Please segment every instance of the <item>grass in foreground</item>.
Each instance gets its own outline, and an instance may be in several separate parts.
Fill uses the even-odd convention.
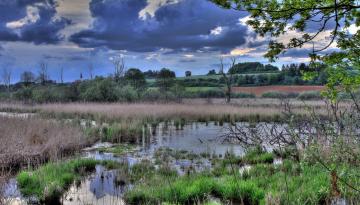
[[[113,163],[105,161],[101,162],[91,159],[76,159],[67,161],[54,163],[49,163],[38,168],[38,169],[31,171],[24,171],[20,172],[17,176],[17,180],[21,193],[25,196],[34,196],[38,198],[41,202],[49,202],[53,201],[58,200],[61,196],[69,187],[74,181],[87,174],[93,171],[97,164],[102,164],[107,167],[112,168],[116,167]]]

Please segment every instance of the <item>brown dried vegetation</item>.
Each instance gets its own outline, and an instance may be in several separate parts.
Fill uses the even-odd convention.
[[[49,120],[30,118],[12,118],[0,117],[0,168],[2,172],[11,171],[26,166],[33,166],[49,160],[56,160],[60,159],[64,156],[74,152],[88,143],[81,129],[70,124],[64,124]]]

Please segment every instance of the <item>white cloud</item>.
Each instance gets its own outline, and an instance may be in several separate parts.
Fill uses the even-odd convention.
[[[222,33],[223,29],[221,26],[219,26],[215,28],[210,31],[211,35],[220,35]]]
[[[231,50],[229,54],[227,55],[232,56],[242,56],[249,53],[254,50],[256,49],[250,48],[236,48],[232,50]]]
[[[36,23],[40,18],[39,14],[39,10],[37,7],[29,6],[28,6],[26,10],[26,16],[23,18],[16,21],[14,21],[6,23],[6,27],[12,29],[17,29],[21,28],[26,25]]]
[[[143,9],[139,12],[139,18],[143,20],[145,20],[149,17],[154,17],[157,10],[163,6],[169,5],[171,4],[175,4],[179,2],[181,0],[147,0],[148,5]]]
[[[195,56],[192,54],[185,54],[184,57],[189,58],[193,58]]]
[[[360,29],[360,27],[359,27],[354,24],[351,25],[346,29],[349,33],[353,35],[357,33]]]
[[[59,5],[56,9],[57,11],[57,15],[61,17],[64,17],[71,20],[72,24],[64,28],[61,32],[61,34],[65,35],[67,37],[82,30],[88,29],[91,25],[93,20],[91,16],[91,14],[89,6],[90,0],[61,0],[63,1],[59,1]]]
[[[247,26],[247,23],[245,23],[249,20],[251,20],[251,18],[249,14],[248,16],[242,17],[244,18],[240,18],[238,19],[239,23],[238,24],[240,25]]]

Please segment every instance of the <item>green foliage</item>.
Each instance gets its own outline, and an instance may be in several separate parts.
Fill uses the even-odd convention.
[[[174,72],[168,69],[164,68],[160,70],[158,75],[157,76],[156,80],[157,84],[161,91],[168,91],[170,88],[175,82],[175,77],[176,77]]]
[[[113,102],[118,100],[117,96],[114,89],[116,84],[115,83],[115,82],[109,79],[105,78],[98,77],[96,78],[95,78],[94,82],[85,82],[81,83],[79,87],[80,91],[80,98],[86,101],[95,101],[100,102],[102,101]]]
[[[135,89],[134,87],[127,85],[125,86],[121,86],[120,88],[118,85],[115,89],[115,94],[118,101],[129,102],[133,102],[139,99],[140,91]]]
[[[268,72],[275,72],[280,70],[276,67],[269,64],[268,65],[264,65],[258,62],[246,62],[244,63],[239,63],[235,65],[229,69],[228,73],[237,74],[249,73]]]
[[[141,90],[145,88],[146,87],[146,83],[145,76],[139,69],[135,68],[131,68],[127,70],[124,77],[127,82],[133,87],[137,90]]]
[[[242,157],[241,161],[244,163],[248,164],[252,164],[269,163],[273,163],[274,159],[274,155],[273,153],[269,153],[263,150],[259,147],[257,147],[247,151],[244,157]]]
[[[217,74],[215,70],[216,69],[212,69],[211,71],[210,69],[207,75],[216,75]]]
[[[33,91],[32,88],[26,87],[23,88],[15,92],[14,95],[15,99],[22,101],[27,102],[31,100],[33,95]]]
[[[349,35],[341,34],[338,47],[342,48],[342,52],[334,53],[328,55],[321,59],[328,65],[327,69],[327,73],[329,77],[327,85],[327,90],[323,94],[328,98],[333,101],[337,101],[339,93],[344,92],[354,96],[354,92],[360,88],[360,61],[359,57],[360,47],[360,30],[354,35]],[[359,22],[360,17],[357,17]]]
[[[354,47],[350,44],[353,42],[354,36],[348,35],[346,30],[354,21],[358,26],[360,23],[359,16],[360,13],[357,1],[350,1],[346,0],[334,1],[320,0],[322,1],[284,1],[262,0],[254,2],[252,1],[225,0],[211,0],[215,3],[227,9],[233,8],[239,10],[246,10],[250,13],[250,17],[247,22],[256,32],[262,36],[269,35],[274,38],[269,43],[269,48],[265,56],[271,60],[275,60],[278,55],[291,48],[301,47],[305,44],[313,41],[318,34],[323,32],[329,22],[335,21],[337,25],[334,32],[330,36],[339,42],[340,46],[342,49],[341,42],[343,42],[349,46]],[[275,39],[288,32],[294,30],[303,34],[292,38],[286,43],[278,41]],[[310,33],[306,32],[311,25],[310,22],[314,21],[318,21],[321,17],[320,25],[317,31]],[[289,20],[292,20],[292,24],[289,24]],[[337,35],[341,38],[336,39]]]

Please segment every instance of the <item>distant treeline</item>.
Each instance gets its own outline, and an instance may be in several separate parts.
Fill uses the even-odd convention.
[[[27,71],[21,74],[21,82],[8,86],[0,85],[0,98],[7,99],[21,100],[29,103],[34,102],[40,103],[55,102],[71,102],[78,101],[101,102],[112,102],[121,101],[125,102],[138,101],[180,100],[183,98],[209,98],[216,97],[220,98],[224,97],[224,77],[214,70],[210,70],[208,75],[198,76],[191,76],[191,71],[186,71],[186,77],[176,78],[175,72],[165,68],[158,71],[150,71],[143,72],[136,68],[130,68],[125,71],[115,78],[114,76],[104,77],[97,76],[93,79],[83,80],[83,79],[70,83],[57,83],[51,80],[46,73],[41,73],[37,76],[31,72]],[[274,66],[253,62],[255,63],[240,63],[230,68],[227,74],[232,76],[232,82],[233,86],[252,86],[275,85],[321,85],[325,83],[327,79],[325,69],[322,67],[316,70],[312,70],[305,64],[291,64],[283,67],[281,70]],[[318,76],[310,80],[303,80],[303,73],[309,71],[318,72]],[[253,94],[239,93],[237,94],[232,94],[232,97],[255,97]],[[201,87],[210,89],[195,89]]]
[[[260,63],[256,62],[251,63],[240,63],[230,68],[227,74],[228,75],[232,74],[232,84],[235,86],[254,86],[277,85],[324,85],[327,81],[327,75],[325,70],[325,66],[320,66],[319,68],[315,69],[310,68],[309,66],[303,63],[299,64],[292,64],[283,66],[281,70],[277,67],[270,65],[264,65]],[[183,80],[185,85],[189,87],[216,87],[222,84],[224,84],[224,80],[221,75],[214,70],[210,70],[207,76],[202,76],[194,78],[184,78]],[[314,72],[316,73],[315,77],[310,80],[304,80],[303,77],[305,72]]]

